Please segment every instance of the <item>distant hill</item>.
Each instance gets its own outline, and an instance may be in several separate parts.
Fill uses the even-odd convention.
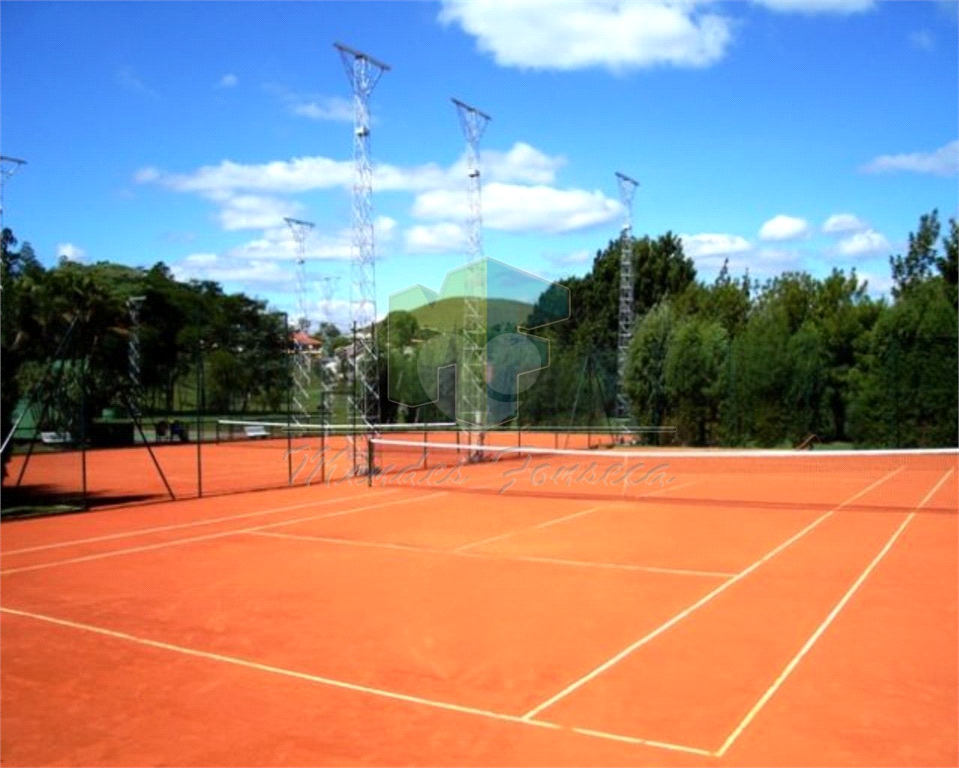
[[[452,297],[439,300],[431,304],[426,304],[410,312],[422,329],[445,330],[462,326],[465,310],[463,297]],[[489,327],[505,324],[515,324],[519,326],[527,327],[535,309],[534,305],[525,302],[509,299],[488,299],[484,301],[486,322]]]

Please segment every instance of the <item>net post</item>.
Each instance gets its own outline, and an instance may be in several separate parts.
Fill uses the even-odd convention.
[[[289,423],[288,423],[287,434],[287,448],[288,480],[288,485],[292,487],[293,483],[292,453],[293,451],[292,430]],[[289,417],[288,415],[288,422],[289,422]]]
[[[367,487],[371,489],[373,484],[374,464],[373,465],[374,458],[374,442],[371,436],[367,441]]]
[[[204,397],[204,384],[203,375],[204,355],[203,355],[202,340],[197,350],[196,373],[196,384],[197,388],[196,401],[197,450],[196,456],[197,486],[198,498],[203,498],[202,475],[202,453],[203,431]]]
[[[293,355],[293,350],[289,348],[287,358],[288,363],[287,368],[287,426],[286,430],[287,438],[287,457],[288,485],[292,487],[293,481],[292,448],[291,420],[292,418],[292,392],[294,384]],[[289,315],[284,312],[286,336],[289,344],[291,339],[289,319]]]
[[[325,423],[321,426],[320,435],[320,481],[322,485],[326,483],[325,465],[326,443],[326,425]]]
[[[124,394],[123,398],[127,411],[131,414],[135,426],[156,470],[158,473],[169,495],[171,500],[176,500],[175,494],[167,479],[167,478],[143,430],[139,409],[135,408],[128,395]]]
[[[352,346],[353,364],[351,420],[352,424],[350,440],[352,444],[353,471],[355,475],[358,466],[357,455],[357,409],[356,405],[358,401],[357,333],[357,323],[354,321],[352,325]]]
[[[85,360],[81,368],[80,395],[80,439],[81,461],[82,497],[82,506],[84,510],[89,509],[88,500],[87,466],[86,445],[86,389],[88,360]]]
[[[20,487],[23,478],[35,448],[36,442],[40,437],[40,433],[48,411],[50,403],[53,397],[53,393],[59,389],[65,366],[61,364],[54,375],[50,392],[43,402],[38,420],[36,421],[30,443],[26,455],[22,464],[14,487]],[[12,438],[13,432],[10,433]]]
[[[423,437],[423,448],[422,463],[424,469],[428,468],[427,466],[427,462],[428,440],[427,442],[428,433],[426,428],[424,428]]]

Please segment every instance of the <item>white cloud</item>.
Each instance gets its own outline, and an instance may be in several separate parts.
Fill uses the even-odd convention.
[[[86,260],[86,254],[85,250],[71,243],[61,243],[57,245],[57,256],[59,260],[81,263]]]
[[[347,187],[352,182],[352,161],[339,161],[321,157],[309,157],[254,165],[248,165],[226,160],[215,166],[204,166],[190,174],[166,174],[154,168],[145,168],[138,171],[134,178],[139,182],[156,182],[176,191],[202,193],[224,193],[238,190],[277,193],[293,193],[340,186]]]
[[[299,317],[298,312],[293,309],[292,286],[295,280],[295,268],[292,262],[282,262],[267,258],[250,258],[234,254],[197,253],[190,255],[171,265],[174,278],[181,281],[200,280],[210,280],[227,284],[237,284],[269,300],[272,307],[289,310],[291,322]],[[307,283],[306,314],[315,324],[328,316],[341,330],[349,327],[350,311],[350,302],[340,297],[335,287],[330,302],[326,301],[318,272],[307,267],[306,277]]]
[[[326,97],[293,104],[293,113],[317,120],[352,122],[354,118],[354,108],[351,100],[340,97]]]
[[[404,233],[405,249],[406,253],[420,253],[425,254],[440,253],[447,254],[462,253],[466,250],[467,241],[466,232],[460,224],[444,222],[432,225],[417,225],[410,228]]]
[[[492,54],[498,65],[534,69],[570,70],[600,66],[615,71],[665,64],[684,67],[705,67],[722,58],[732,38],[730,21],[721,15],[699,11],[694,3],[647,0],[643,2],[622,2],[618,0],[565,0],[561,2],[544,2],[540,0],[445,0],[438,19],[445,24],[457,23],[466,33],[476,37],[479,49]]]
[[[222,205],[217,217],[223,230],[231,231],[249,229],[261,229],[281,225],[285,216],[295,217],[301,213],[303,207],[297,203],[276,198],[251,195],[237,195],[229,193],[212,193],[206,196]]]
[[[310,157],[260,164],[242,164],[228,160],[184,174],[171,174],[152,167],[139,168],[134,177],[138,183],[155,183],[180,192],[194,193],[221,206],[217,218],[225,230],[263,229],[275,226],[286,216],[298,216],[301,205],[278,197],[319,189],[353,187],[353,162],[322,157]],[[517,231],[565,232],[607,222],[621,213],[621,204],[598,191],[564,190],[549,186],[566,160],[561,156],[550,156],[528,144],[518,141],[508,151],[488,150],[481,158],[484,182],[483,213],[486,223],[493,228]],[[414,203],[415,216],[440,221],[465,218],[467,171],[464,157],[447,167],[434,163],[405,167],[383,164],[374,167],[374,190],[419,193]],[[411,248],[441,249],[441,243],[449,244],[451,231],[415,230],[407,236]]]
[[[210,280],[220,282],[235,282],[260,285],[265,284],[292,284],[294,277],[292,269],[284,267],[278,262],[271,260],[241,259],[209,253],[199,253],[188,256],[171,266],[171,270],[176,280],[180,281],[199,280]]]
[[[115,76],[116,81],[123,89],[149,98],[155,100],[159,98],[159,94],[145,83],[135,72],[132,67],[125,65],[116,71]]]
[[[941,12],[946,13],[953,17],[959,17],[959,4],[954,0],[937,0],[936,5]]]
[[[238,79],[236,75],[232,74],[228,74],[223,76],[219,82],[219,86],[225,88],[230,88],[235,87],[238,83]]]
[[[227,160],[215,166],[204,166],[189,174],[169,174],[152,167],[140,168],[133,177],[138,183],[158,183],[177,191],[202,193],[242,191],[291,194],[320,189],[340,188],[349,189],[353,182],[353,160],[337,160],[319,156],[257,164],[242,164]],[[517,142],[506,152],[491,150],[481,153],[481,169],[484,180],[492,182],[546,184],[554,182],[557,171],[567,162],[562,156],[550,156],[523,142]],[[374,165],[374,188],[378,191],[418,191],[464,188],[466,181],[466,163],[461,157],[451,166],[445,168],[435,163],[406,167],[383,164]]]
[[[164,242],[175,244],[186,244],[192,242],[196,239],[196,233],[192,231],[171,231],[165,233],[161,236]]]
[[[162,175],[160,171],[153,167],[145,167],[136,171],[134,175],[134,180],[138,183],[148,183],[158,181],[160,180]]]
[[[386,216],[379,216],[374,222],[374,232],[377,243],[385,243],[392,242],[398,228],[398,222],[390,217]]]
[[[837,249],[839,253],[845,256],[852,256],[873,255],[889,251],[890,245],[886,238],[880,233],[871,229],[855,233],[849,237],[845,238],[838,243]]]
[[[805,268],[803,254],[797,250],[762,247],[751,247],[745,250],[739,251],[701,253],[692,257],[700,278],[708,281],[714,278],[726,262],[731,277],[736,278],[748,272],[751,278],[765,279],[780,274],[785,271]]]
[[[867,292],[873,296],[887,295],[890,293],[893,283],[891,276],[888,271],[875,273],[868,271],[861,271],[857,270],[857,276],[861,282],[868,282],[868,287]]]
[[[930,33],[924,30],[923,30],[910,33],[909,38],[911,44],[917,48],[927,51],[932,51],[935,47],[935,39]]]
[[[299,257],[298,246],[289,228],[282,222],[276,225],[266,228],[260,237],[246,242],[230,250],[228,255],[235,258],[269,260],[293,260]],[[327,233],[313,229],[305,241],[303,255],[306,260],[346,260],[352,257],[352,231],[348,227],[333,233]],[[379,216],[374,223],[374,233],[376,242],[380,250],[394,239],[398,224],[395,220],[387,216]]]
[[[860,231],[867,228],[867,224],[853,214],[847,213],[840,213],[829,216],[822,226],[822,231],[829,234]]]
[[[803,255],[796,250],[769,248],[759,248],[746,259],[738,260],[730,259],[730,269],[732,274],[748,270],[751,276],[763,278],[778,275],[785,271],[803,268]]]
[[[876,4],[871,0],[752,0],[756,3],[776,12],[796,12],[808,14],[832,13],[846,15],[871,10]]]
[[[547,184],[555,182],[557,171],[567,162],[563,156],[552,157],[523,142],[516,142],[510,150],[505,153],[493,150],[481,152],[481,171],[484,179],[489,182]],[[456,179],[463,179],[466,174],[466,163],[460,160],[451,171]]]
[[[739,235],[703,233],[695,235],[681,235],[685,254],[694,259],[705,256],[721,256],[746,252],[752,247],[749,241]]]
[[[877,173],[895,171],[908,171],[920,173],[927,173],[944,176],[957,174],[959,170],[959,139],[931,152],[920,152],[907,154],[889,155],[884,155],[874,159],[861,168],[864,172]]]
[[[808,223],[803,219],[780,214],[765,222],[759,232],[760,239],[777,241],[788,240],[798,238],[808,233],[809,229]]]
[[[622,215],[622,207],[619,202],[608,197],[603,192],[574,189],[565,190],[544,186],[524,186],[496,183],[492,183],[483,188],[483,224],[491,229],[515,232],[537,232],[553,234],[577,230],[608,222]],[[417,195],[413,208],[414,216],[425,219],[465,219],[467,214],[466,195],[460,191],[436,190]]]
[[[592,262],[594,256],[593,252],[587,249],[583,249],[571,253],[558,255],[547,255],[545,258],[554,265],[561,266],[570,266],[587,264]]]
[[[333,299],[328,303],[321,300],[308,300],[305,307],[307,316],[315,325],[324,320],[331,322],[346,333],[351,326],[351,302],[343,299]],[[297,319],[301,316],[297,312],[291,315],[291,319]]]

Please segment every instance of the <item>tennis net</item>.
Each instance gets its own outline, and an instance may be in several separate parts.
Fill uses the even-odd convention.
[[[299,424],[291,422],[232,420],[223,419],[216,422],[216,443],[238,447],[283,450],[319,447],[321,443],[333,443],[344,442],[351,436],[366,436],[370,433],[358,426],[350,424]],[[455,433],[457,429],[455,421],[414,424],[380,424],[373,427],[372,434],[385,438],[392,436],[415,437],[434,437],[438,435]]]
[[[925,511],[957,513],[958,449],[868,451],[864,450],[837,451],[668,449],[570,450],[531,446],[490,445],[374,438],[369,443],[370,485],[394,485],[492,494],[591,498],[662,504],[693,504],[706,507],[751,507],[797,509],[858,509],[878,511],[900,511],[916,508],[928,493],[933,494],[921,505]]]

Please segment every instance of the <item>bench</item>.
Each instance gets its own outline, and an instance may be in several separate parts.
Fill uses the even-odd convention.
[[[157,443],[166,440],[171,442],[175,439],[185,442],[189,442],[188,428],[185,424],[179,421],[168,422],[164,419],[156,423],[154,427]]]
[[[269,434],[264,426],[260,425],[244,425],[244,432],[247,438],[265,438],[269,437]]]
[[[61,432],[47,431],[40,433],[41,442],[48,445],[67,444],[72,442],[72,438],[69,432]]]

